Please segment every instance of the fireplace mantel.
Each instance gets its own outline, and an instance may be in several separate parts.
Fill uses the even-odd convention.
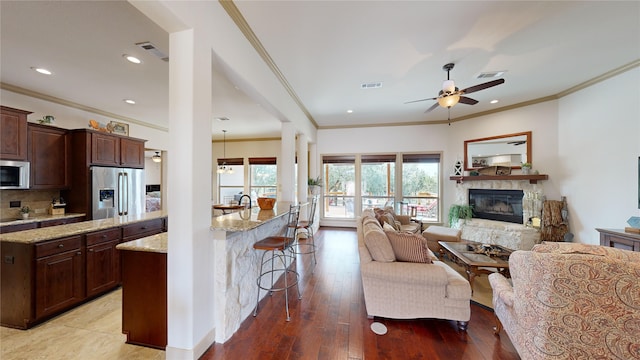
[[[547,180],[549,175],[543,174],[537,175],[488,175],[466,176],[450,176],[450,180],[455,180],[459,184],[465,181],[479,181],[496,180],[500,181],[519,180],[528,180],[530,184],[536,184],[538,180]]]

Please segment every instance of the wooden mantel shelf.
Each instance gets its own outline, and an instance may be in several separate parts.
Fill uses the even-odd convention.
[[[502,181],[507,180],[528,180],[532,184],[536,184],[538,180],[547,180],[549,175],[541,174],[538,175],[489,175],[467,176],[450,176],[450,180],[454,180],[458,183],[462,183],[464,181],[477,181],[498,180]]]

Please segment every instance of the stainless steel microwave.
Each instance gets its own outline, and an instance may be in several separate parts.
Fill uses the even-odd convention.
[[[0,160],[0,189],[29,189],[30,173],[30,162],[16,161]]]

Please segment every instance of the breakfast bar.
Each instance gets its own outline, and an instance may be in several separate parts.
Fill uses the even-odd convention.
[[[253,249],[253,244],[263,238],[271,235],[283,233],[287,220],[287,216],[291,202],[277,202],[273,210],[262,210],[257,207],[213,218],[211,227],[214,246],[214,274],[213,278],[215,282],[215,314],[216,342],[222,343],[229,339],[238,329],[243,320],[251,314],[254,308],[257,294],[256,280],[258,272],[260,253]],[[267,293],[262,291],[263,297]]]

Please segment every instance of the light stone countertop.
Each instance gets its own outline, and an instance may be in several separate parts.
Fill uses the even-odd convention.
[[[168,246],[167,245],[168,233],[162,233],[123,243],[117,245],[116,249],[123,251],[140,251],[144,252],[167,253]]]
[[[211,230],[218,230],[230,232],[247,231],[251,230],[271,220],[288,214],[291,202],[276,202],[273,210],[262,210],[257,206],[247,210],[243,210],[212,218]],[[304,202],[302,206],[307,205]]]
[[[143,221],[150,220],[167,216],[167,211],[163,210],[136,215],[121,216],[107,219],[93,220],[56,226],[21,231],[9,233],[0,234],[0,241],[7,242],[16,242],[20,243],[31,244],[47,240],[76,235],[117,227]]]
[[[57,215],[41,214],[33,215],[26,219],[17,218],[13,221],[8,221],[0,223],[0,227],[13,225],[17,225],[37,222],[41,222],[51,220],[60,219],[64,219],[80,217],[83,217],[87,214],[81,213],[64,213],[66,214]]]

